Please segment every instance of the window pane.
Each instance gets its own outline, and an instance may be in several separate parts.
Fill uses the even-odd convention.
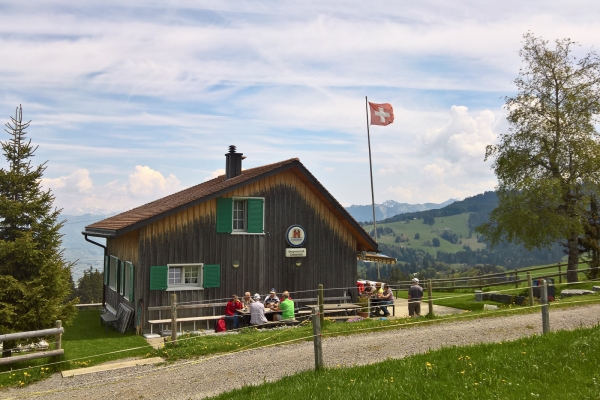
[[[169,279],[168,283],[171,284],[180,284],[181,282],[181,267],[172,267],[174,268],[169,268]]]
[[[185,283],[191,283],[196,284],[198,281],[198,268],[196,267],[185,267]]]

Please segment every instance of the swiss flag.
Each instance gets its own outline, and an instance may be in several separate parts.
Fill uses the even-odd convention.
[[[394,119],[393,109],[391,105],[387,103],[379,104],[369,102],[369,105],[371,117],[371,125],[379,125],[386,126],[392,123]]]

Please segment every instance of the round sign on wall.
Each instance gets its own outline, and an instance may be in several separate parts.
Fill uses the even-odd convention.
[[[301,247],[304,243],[306,238],[306,234],[304,228],[299,225],[292,225],[287,229],[286,236],[286,240],[290,246],[295,247]]]

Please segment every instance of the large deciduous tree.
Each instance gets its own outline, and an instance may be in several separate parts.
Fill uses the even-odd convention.
[[[589,206],[590,194],[595,192],[600,180],[600,150],[599,135],[594,126],[600,109],[600,60],[594,51],[578,59],[572,54],[577,44],[569,39],[556,40],[552,47],[543,39],[527,32],[520,54],[524,64],[516,80],[517,95],[506,98],[507,119],[510,125],[509,131],[499,136],[499,144],[487,146],[485,159],[494,158],[493,168],[498,179],[498,206],[490,215],[490,221],[477,229],[495,244],[501,241],[520,243],[527,248],[546,247],[560,239],[568,250],[567,281],[576,282],[579,257],[578,238],[584,231],[584,215]]]
[[[58,231],[62,225],[57,219],[60,210],[53,208],[54,197],[49,190],[44,191],[41,186],[41,179],[47,163],[33,167],[31,161],[37,148],[32,145],[30,140],[26,140],[26,131],[30,123],[23,123],[21,106],[4,130],[11,136],[9,140],[0,142],[7,162],[7,168],[0,168],[0,333],[27,331],[51,328],[57,319],[68,322],[75,314],[74,300],[69,301],[70,290],[70,264],[63,259],[61,248],[61,236]],[[10,355],[11,343],[4,343],[4,355]]]

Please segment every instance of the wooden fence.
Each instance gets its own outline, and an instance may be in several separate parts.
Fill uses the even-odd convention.
[[[558,272],[549,274],[541,274],[539,278],[558,278],[558,283],[562,283],[562,277],[567,275],[566,267],[563,273],[562,267],[569,265],[565,263],[559,263],[552,265],[510,270],[505,272],[489,274],[471,277],[463,277],[439,279],[431,279],[432,290],[457,289],[479,289],[506,284],[514,284],[517,289],[520,283],[528,281],[526,272],[539,271],[558,268]],[[412,285],[411,281],[389,283],[396,290],[406,290]],[[423,279],[422,286],[427,290],[427,281]],[[579,270],[578,273],[585,273],[591,270],[588,268],[583,270]],[[578,264],[583,264],[583,261]]]
[[[26,354],[18,356],[13,356],[4,358],[0,358],[0,365],[5,365],[15,363],[21,361],[26,361],[41,358],[59,356],[64,354],[64,349],[62,349],[62,333],[64,333],[64,329],[62,327],[62,322],[58,319],[55,324],[55,328],[41,330],[15,333],[0,335],[0,342],[6,343],[6,342],[30,338],[37,337],[42,337],[54,335],[56,343],[55,350],[43,351]]]

